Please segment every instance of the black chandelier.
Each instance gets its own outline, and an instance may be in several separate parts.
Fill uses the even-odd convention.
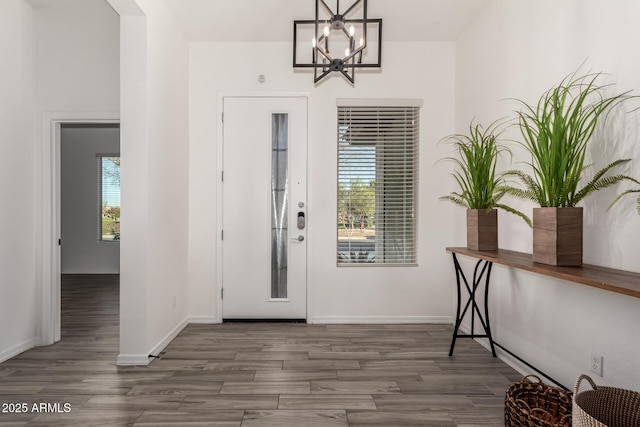
[[[340,0],[335,0],[335,13],[325,0],[315,0],[315,20],[294,20],[293,47],[293,68],[314,68],[314,83],[317,83],[332,72],[339,72],[353,84],[355,77],[355,68],[380,68],[381,62],[382,19],[367,19],[367,0],[352,0],[344,12],[340,10]],[[371,55],[366,54],[368,45],[378,45]],[[306,40],[298,45],[298,41],[303,38]]]

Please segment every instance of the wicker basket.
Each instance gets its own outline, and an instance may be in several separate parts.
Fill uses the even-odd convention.
[[[546,385],[536,375],[527,375],[520,382],[512,384],[506,391],[505,406],[505,426],[510,427],[571,427],[572,393],[559,388]],[[536,379],[535,383],[529,380]]]
[[[611,387],[595,385],[591,378],[582,374],[576,381],[573,406],[573,412],[574,426],[581,427],[640,427],[640,393],[634,391]],[[592,390],[579,391],[580,383],[585,379],[590,383]]]

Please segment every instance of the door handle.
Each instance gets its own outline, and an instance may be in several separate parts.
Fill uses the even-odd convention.
[[[300,235],[296,237],[292,237],[291,240],[295,242],[300,242],[304,241],[304,236],[302,235]]]

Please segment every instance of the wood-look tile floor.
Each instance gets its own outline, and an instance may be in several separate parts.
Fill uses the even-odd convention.
[[[0,365],[0,403],[27,404],[28,413],[0,413],[0,425],[83,425],[284,427],[379,426],[503,426],[504,394],[509,384],[520,379],[519,374],[471,340],[458,340],[454,357],[447,357],[453,327],[446,325],[312,325],[288,323],[227,323],[220,325],[190,325],[147,367],[116,367],[115,362],[118,352],[118,276],[63,276],[62,340],[52,346],[32,349]],[[55,413],[35,412],[33,403],[50,403],[46,409]]]

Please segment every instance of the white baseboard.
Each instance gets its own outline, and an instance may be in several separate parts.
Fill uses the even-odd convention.
[[[150,363],[151,359],[148,355],[144,354],[122,354],[118,355],[116,364],[119,366],[145,366]]]
[[[188,323],[199,324],[217,324],[221,323],[217,320],[216,316],[192,316],[188,318]]]
[[[499,348],[495,347],[496,354],[498,358],[504,362],[512,368],[524,376],[528,375],[532,373],[532,369],[527,366]],[[487,338],[475,338],[474,340],[490,352],[491,352],[491,347]],[[470,324],[466,323],[462,323],[460,326],[460,332],[467,334],[469,334],[471,329]]]
[[[558,384],[554,384],[555,381],[538,372],[515,358],[500,348],[496,347],[496,354],[498,358],[515,370],[523,376],[531,375],[535,375],[542,379],[543,382],[555,387]],[[488,339],[476,339],[475,341],[484,347],[490,352],[491,350]],[[570,389],[571,385],[563,384],[563,387]]]
[[[155,346],[150,351],[148,354],[132,354],[126,355],[120,354],[117,359],[117,366],[126,366],[147,365],[151,362],[152,358],[150,355],[157,355],[189,324],[189,319],[186,318],[181,322]]]
[[[495,349],[497,357],[508,365],[515,370],[524,376],[531,374],[539,375],[529,367],[517,360],[507,353],[496,347]],[[491,352],[491,348],[488,339],[484,339],[480,338],[474,340]]]
[[[454,320],[452,316],[315,316],[310,319],[310,323],[319,324],[453,324]]]
[[[154,347],[151,350],[149,354],[152,355],[158,355],[189,323],[189,319],[187,317],[179,324],[167,335]]]
[[[39,338],[35,337],[30,339],[12,347],[0,352],[0,363],[12,358],[36,346],[41,342]]]

